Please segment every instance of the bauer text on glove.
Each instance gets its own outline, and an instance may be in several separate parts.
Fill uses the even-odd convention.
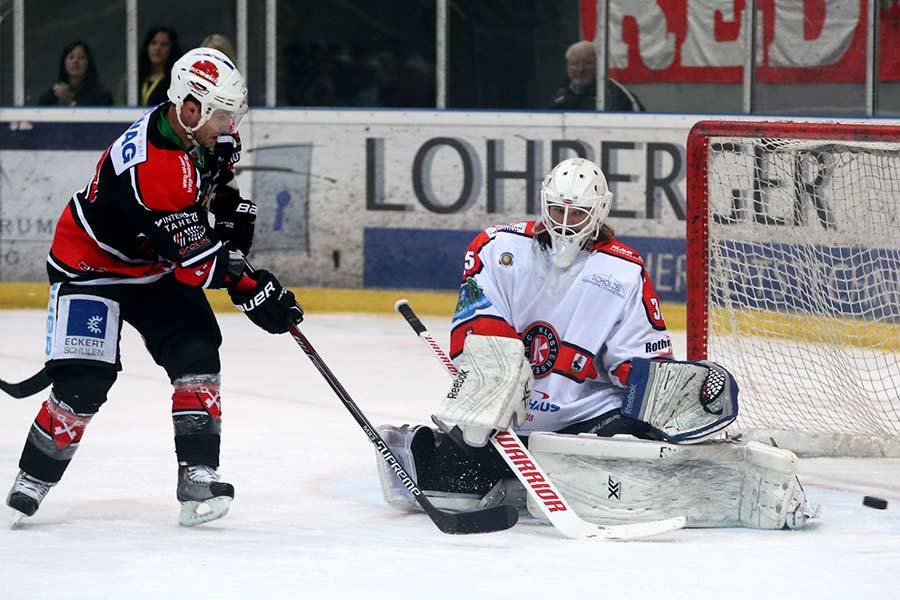
[[[303,317],[303,311],[292,292],[284,288],[273,274],[264,270],[260,270],[253,273],[252,277],[246,275],[243,277],[252,279],[255,285],[252,290],[240,291],[236,287],[229,290],[230,297],[236,308],[247,315],[252,322],[269,333],[278,334],[287,332],[289,325],[301,322]],[[239,286],[244,290],[245,286]]]

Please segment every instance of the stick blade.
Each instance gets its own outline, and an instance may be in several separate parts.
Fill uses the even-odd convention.
[[[18,398],[24,398],[35,394],[50,386],[51,382],[48,375],[46,373],[45,369],[41,369],[39,372],[25,380],[17,383],[12,383],[0,380],[0,390],[13,397]]]
[[[594,531],[584,529],[584,538],[599,538],[605,540],[612,540],[627,541],[660,535],[683,528],[686,522],[685,517],[680,516],[675,518],[653,521],[639,522],[617,525],[594,525]]]
[[[426,510],[438,528],[444,533],[460,535],[469,534],[488,533],[506,530],[514,526],[518,520],[518,510],[514,507],[506,505],[469,512],[451,513],[439,510],[432,506]]]

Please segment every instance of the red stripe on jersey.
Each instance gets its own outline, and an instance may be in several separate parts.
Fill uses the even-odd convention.
[[[644,265],[644,261],[640,254],[631,248],[615,239],[597,243],[592,246],[591,250],[620,258],[629,262],[642,266]]]
[[[642,273],[643,284],[642,289],[644,307],[649,321],[651,325],[655,330],[662,331],[666,331],[666,325],[661,312],[660,301],[649,276],[644,269]]]
[[[172,211],[182,210],[193,205],[198,195],[196,170],[189,156],[183,150],[166,149],[147,144],[148,159],[135,167],[139,199],[144,205],[153,210]]]
[[[480,256],[480,253],[484,246],[493,240],[497,233],[505,232],[527,237],[533,237],[537,223],[534,221],[524,222],[524,227],[520,228],[523,223],[493,227],[478,234],[469,245],[466,249],[464,271],[462,281],[480,272],[483,268],[483,263]]]
[[[555,362],[553,372],[562,375],[579,383],[583,383],[588,378],[594,379],[599,375],[593,360],[594,356],[589,352],[576,346],[563,342],[560,346],[559,352]]]
[[[631,368],[631,361],[626,361],[619,365],[617,368],[612,371],[613,383],[617,383],[621,387],[625,387]]]
[[[483,231],[476,236],[466,249],[464,267],[464,273],[462,279],[464,281],[469,277],[473,276],[480,272],[483,268],[483,263],[480,256],[480,252],[484,246],[492,240],[492,237]]]
[[[199,264],[188,267],[177,265],[174,272],[175,276],[180,282],[193,287],[202,287],[210,277],[210,271],[215,268],[216,256],[214,254],[211,258]]]
[[[136,265],[125,263],[101,249],[85,230],[78,225],[73,214],[74,207],[71,201],[63,211],[57,225],[51,252],[54,258],[72,271],[96,274],[103,273],[141,277],[167,272],[169,268],[168,263],[158,262]]]
[[[450,355],[453,359],[462,353],[466,336],[471,333],[489,336],[507,337],[517,339],[522,338],[509,323],[500,317],[494,316],[477,316],[477,317],[461,323],[454,328],[451,333]]]

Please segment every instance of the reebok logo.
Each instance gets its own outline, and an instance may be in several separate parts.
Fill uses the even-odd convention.
[[[457,375],[454,379],[451,388],[446,397],[449,399],[454,399],[458,398],[459,392],[469,373],[464,370],[460,370]]]

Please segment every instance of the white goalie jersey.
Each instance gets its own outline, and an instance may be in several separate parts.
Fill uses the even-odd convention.
[[[630,361],[633,357],[672,357],[672,348],[655,292],[638,253],[614,239],[595,244],[589,252],[582,252],[567,270],[554,266],[541,241],[542,224],[532,221],[489,228],[477,236],[467,249],[458,305],[452,321],[451,356],[457,360],[469,333],[520,338],[523,342],[534,373],[534,387],[524,424],[518,432],[557,431],[621,407]]]

